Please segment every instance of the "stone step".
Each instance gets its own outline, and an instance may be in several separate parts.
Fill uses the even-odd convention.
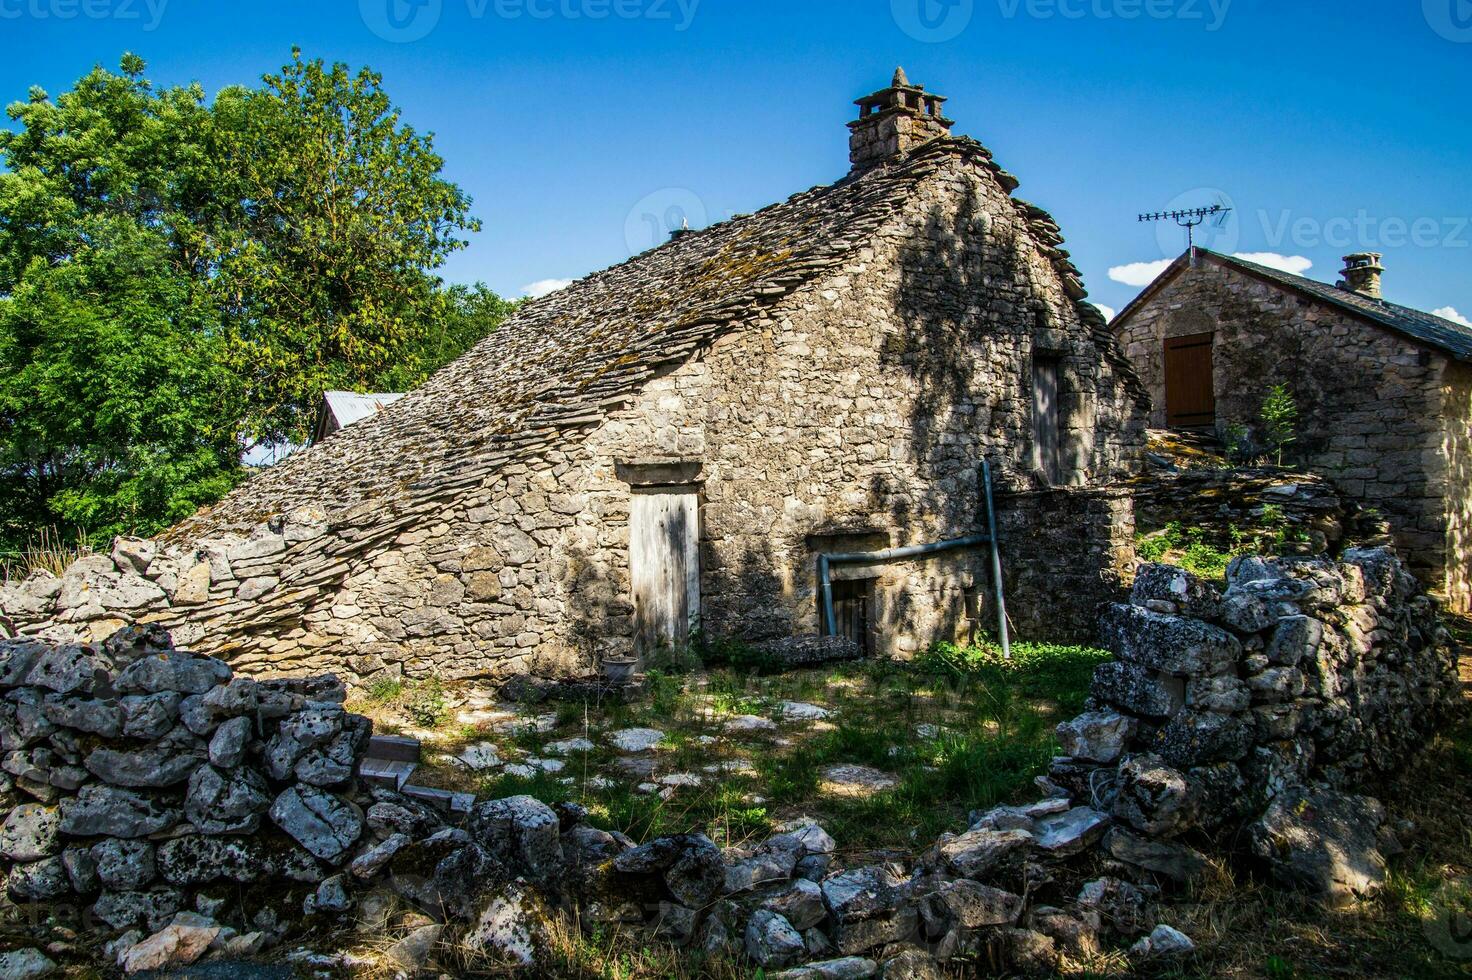
[[[457,792],[405,784],[400,790],[404,795],[432,805],[445,812],[453,814],[468,814],[474,806],[475,796],[471,793]]]
[[[359,770],[360,777],[371,784],[399,792],[405,792],[405,786],[417,767],[417,763],[398,760],[376,758],[369,756],[360,763]]]
[[[370,740],[368,750],[366,754],[369,758],[418,764],[421,760],[421,746],[418,739],[401,736],[374,735]]]

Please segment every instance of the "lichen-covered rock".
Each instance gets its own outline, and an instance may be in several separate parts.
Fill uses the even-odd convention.
[[[969,880],[942,881],[921,899],[920,911],[934,935],[942,935],[951,928],[957,926],[969,930],[1017,924],[1026,903],[1021,896]]]
[[[1137,720],[1116,712],[1090,712],[1057,726],[1056,733],[1065,755],[1102,764],[1112,763],[1120,758],[1137,728]]]
[[[745,950],[749,958],[760,968],[779,968],[791,965],[804,955],[805,949],[803,938],[796,928],[778,913],[764,909],[760,909],[752,915],[745,932]]]
[[[232,675],[229,666],[222,661],[181,652],[170,652],[148,656],[126,667],[113,682],[114,689],[123,694],[149,694],[168,692],[202,696],[217,685],[229,681]]]
[[[247,717],[237,717],[224,722],[215,732],[208,743],[208,757],[211,765],[223,769],[231,769],[239,766],[244,759],[246,749],[253,730],[253,721]]]
[[[535,966],[539,942],[543,941],[543,924],[546,913],[524,883],[514,882],[491,896],[473,919],[473,925],[466,933],[462,942],[471,951],[525,968]]]
[[[5,880],[6,891],[14,901],[21,902],[47,901],[69,894],[71,888],[69,876],[60,857],[49,857],[34,862],[14,864]]]
[[[1080,910],[1097,918],[1101,928],[1127,938],[1139,935],[1149,929],[1152,916],[1150,897],[1141,888],[1117,878],[1105,877],[1086,883],[1079,892],[1076,903]]]
[[[465,831],[448,827],[427,839],[400,849],[389,862],[391,887],[399,894],[434,914],[449,917],[467,918],[472,914],[480,897],[486,889],[505,883],[509,876],[499,863]]]
[[[1242,653],[1241,641],[1225,631],[1202,621],[1182,616],[1160,614],[1132,605],[1116,604],[1108,608],[1101,621],[1100,630],[1106,646],[1123,662],[1174,675],[1210,675],[1228,671],[1238,662]]]
[[[1238,761],[1246,757],[1251,750],[1254,732],[1253,725],[1238,716],[1206,711],[1189,711],[1177,715],[1158,731],[1151,741],[1152,749],[1168,764],[1183,769],[1225,761]]]
[[[543,885],[554,885],[562,874],[563,860],[560,837],[560,820],[553,810],[533,797],[521,796],[508,799],[488,801],[476,806],[466,823],[472,838],[515,876],[521,876]]]
[[[803,879],[798,879],[769,889],[761,901],[759,907],[778,913],[800,932],[820,924],[828,913],[821,889],[817,884]]]
[[[122,749],[100,746],[88,754],[84,763],[88,771],[104,781],[116,786],[154,789],[170,787],[186,781],[194,771],[207,757],[206,744],[181,725],[157,741],[141,749]]]
[[[274,873],[276,866],[259,840],[252,838],[187,835],[163,842],[158,848],[156,861],[161,877],[171,885],[183,887],[196,887],[222,881],[245,884],[261,880]]]
[[[1165,719],[1175,714],[1183,707],[1185,700],[1185,682],[1137,664],[1110,662],[1096,668],[1091,687],[1091,695],[1099,701],[1133,715],[1151,719]]]
[[[122,735],[132,738],[157,739],[174,729],[178,718],[181,696],[176,692],[165,691],[147,695],[129,695],[118,700],[122,716]]]
[[[139,926],[155,931],[164,927],[184,906],[183,896],[178,890],[163,886],[156,886],[145,891],[133,892],[104,892],[97,900],[91,910],[95,917],[114,929],[120,931]]]
[[[363,813],[355,804],[311,786],[294,786],[281,793],[271,805],[269,814],[273,822],[316,857],[333,864],[341,862],[363,832]]]
[[[1279,795],[1249,831],[1253,852],[1269,864],[1276,881],[1305,892],[1329,907],[1339,907],[1376,893],[1385,883],[1386,861],[1380,850],[1380,830],[1385,820],[1385,808],[1375,799],[1330,791],[1298,788]]]
[[[1195,817],[1189,785],[1183,773],[1168,766],[1158,757],[1146,754],[1133,757],[1119,768],[1117,792],[1112,811],[1115,818],[1143,833],[1156,837],[1169,837],[1191,828]]]
[[[1020,862],[1037,842],[1033,834],[1025,830],[977,830],[953,837],[942,837],[939,846],[939,855],[956,875],[984,881],[997,870]]]
[[[33,861],[58,855],[61,851],[61,815],[58,809],[27,802],[13,807],[0,827],[0,857],[19,862]]]
[[[1221,595],[1213,584],[1181,568],[1160,564],[1147,564],[1138,568],[1131,592],[1131,602],[1138,607],[1148,608],[1147,603],[1156,602],[1169,603],[1177,613],[1188,617],[1211,621],[1220,614]]]
[[[689,907],[699,908],[720,896],[726,884],[726,867],[719,849],[703,834],[688,834],[657,839],[621,854],[614,860],[614,869],[625,874],[659,874],[670,894],[676,901]]]
[[[62,833],[74,837],[106,836],[128,838],[145,837],[164,830],[179,821],[181,814],[179,810],[158,800],[135,791],[96,784],[90,784],[82,787],[77,796],[60,802]]]
[[[157,876],[155,846],[150,842],[138,840],[110,839],[92,846],[90,854],[95,866],[97,875],[103,886],[116,891],[137,891],[145,888],[153,882]]]
[[[0,952],[0,975],[10,980],[35,980],[52,975],[58,970],[57,965],[37,949],[25,948]]]
[[[259,828],[262,816],[272,803],[265,779],[251,769],[222,770],[210,765],[203,765],[190,778],[185,799],[185,814],[201,833],[211,835],[253,833]]]

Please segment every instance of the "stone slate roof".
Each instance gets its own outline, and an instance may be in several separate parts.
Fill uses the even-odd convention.
[[[1310,299],[1326,303],[1415,340],[1434,347],[1460,361],[1472,363],[1472,329],[1435,315],[1383,300],[1376,300],[1346,289],[1198,247],[1197,255],[1272,284],[1298,293]],[[1188,252],[1179,258],[1117,316],[1110,327],[1116,330],[1162,288],[1189,265],[1192,253]]]
[[[952,136],[927,143],[903,159],[803,193],[758,212],[677,237],[661,246],[525,305],[491,335],[401,400],[353,427],[350,437],[331,438],[287,458],[165,535],[167,540],[190,540],[209,534],[248,531],[274,515],[315,504],[330,512],[360,504],[373,509],[390,500],[401,515],[417,501],[471,489],[508,462],[563,444],[567,430],[588,430],[665,368],[682,363],[727,331],[760,318],[764,310],[839,266],[901,208],[916,185],[951,160],[965,157],[991,170],[1009,194],[1018,182],[994,163],[989,152],[973,140]],[[1149,399],[1096,308],[1078,301],[1087,293],[1063,250],[1056,224],[1042,210],[1017,200],[1016,205],[1044,254],[1052,258],[1094,339],[1138,398]],[[368,513],[346,518],[370,525]]]

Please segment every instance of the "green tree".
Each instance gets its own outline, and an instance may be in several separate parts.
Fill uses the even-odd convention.
[[[1275,450],[1277,465],[1282,466],[1286,447],[1296,441],[1299,412],[1297,403],[1286,384],[1279,384],[1272,387],[1265,399],[1260,413],[1264,426],[1267,442]]]
[[[374,72],[304,60],[298,50],[280,73],[266,76],[261,90],[228,89],[216,100],[215,113],[223,151],[219,172],[233,184],[232,208],[216,245],[219,273],[215,280],[223,312],[227,361],[246,387],[245,435],[267,441],[300,441],[307,433],[322,390],[365,390],[395,367],[412,376],[422,345],[439,331],[446,308],[431,271],[466,243],[460,233],[478,229],[464,191],[441,177],[443,161],[433,150],[433,139],[404,124]]]
[[[0,549],[55,523],[102,539],[116,532],[153,532],[219,497],[241,478],[240,447],[257,442],[301,441],[324,389],[408,389],[497,325],[510,306],[484,288],[445,287],[433,273],[475,227],[464,192],[444,179],[432,139],[403,124],[374,73],[306,60],[296,51],[291,62],[257,88],[231,87],[210,102],[198,85],[155,90],[137,56],[126,55],[117,74],[97,67],[55,100],[39,89],[7,110],[16,127],[0,136],[0,426]]]

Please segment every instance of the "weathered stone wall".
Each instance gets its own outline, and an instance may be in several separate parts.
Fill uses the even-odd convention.
[[[1444,449],[1446,474],[1447,542],[1447,594],[1454,598],[1457,610],[1465,612],[1472,608],[1472,365],[1451,364],[1444,377],[1445,408]]]
[[[1340,562],[1319,558],[1238,559],[1231,567],[1225,593],[1179,569],[1155,565],[1142,568],[1128,604],[1116,605],[1105,615],[1100,632],[1117,659],[1095,672],[1091,711],[1058,729],[1067,756],[1054,761],[1048,783],[1111,814],[1117,825],[1104,846],[1115,859],[1179,879],[1181,870],[1202,866],[1197,853],[1249,825],[1252,850],[1288,883],[1306,887],[1332,901],[1367,892],[1383,879],[1384,859],[1375,849],[1384,811],[1376,804],[1348,800],[1342,795],[1371,789],[1401,767],[1461,707],[1456,648],[1441,623],[1434,603],[1389,549],[1348,549]]]
[[[0,641],[0,748],[5,753],[0,780],[0,861],[10,902],[88,909],[89,940],[131,933],[117,948],[125,950],[174,921],[187,930],[207,921],[205,943],[234,955],[252,955],[298,914],[304,901],[345,862],[365,833],[364,808],[370,802],[357,784],[356,768],[372,731],[367,719],[344,712],[345,687],[334,677],[263,682],[233,676],[224,662],[177,651],[162,631],[130,628],[91,646],[50,645],[28,640]],[[225,933],[210,917],[227,912],[237,927]]]
[[[1472,559],[1461,515],[1472,509],[1472,481],[1457,479],[1452,450],[1467,443],[1467,375],[1443,354],[1322,303],[1309,302],[1238,271],[1205,260],[1167,285],[1123,326],[1120,340],[1153,398],[1152,426],[1165,426],[1164,340],[1174,336],[1215,333],[1213,354],[1219,431],[1233,423],[1247,426],[1263,445],[1259,410],[1270,387],[1284,382],[1298,402],[1301,417],[1296,442],[1288,448],[1288,462],[1329,476],[1348,495],[1382,511],[1391,521],[1399,548],[1418,576],[1433,588],[1445,590],[1454,606],[1465,609],[1472,600],[1465,571]]]
[[[992,459],[1001,491],[1035,485],[1031,392],[1034,355],[1058,359],[1065,483],[1106,483],[1134,470],[1143,445],[1143,419],[1128,370],[1094,310],[1077,304],[1078,286],[1060,272],[1056,227],[1040,212],[1009,197],[994,167],[958,155],[925,179],[875,237],[835,271],[646,384],[632,401],[534,460],[510,463],[453,495],[386,507],[369,502],[331,516],[311,507],[268,520],[248,536],[185,542],[122,542],[112,555],[89,558],[58,581],[41,579],[5,593],[4,607],[25,631],[100,637],[130,619],[161,623],[194,648],[228,657],[238,670],[261,675],[337,670],[361,681],[381,674],[452,677],[568,674],[592,669],[595,655],[628,653],[634,643],[628,560],[629,462],[676,459],[694,467],[701,490],[703,627],[759,641],[818,631],[815,565],[818,550],[866,550],[967,536],[982,531],[980,461]],[[873,569],[879,648],[904,654],[937,640],[970,637],[988,569],[987,554],[980,551]],[[1049,562],[1029,564],[1015,606],[1070,605],[1069,574],[1094,582],[1118,561],[1083,535],[1056,534]],[[1094,589],[1063,617],[1082,622],[1101,598]],[[1006,534],[1021,546],[1033,530],[1013,519]]]

